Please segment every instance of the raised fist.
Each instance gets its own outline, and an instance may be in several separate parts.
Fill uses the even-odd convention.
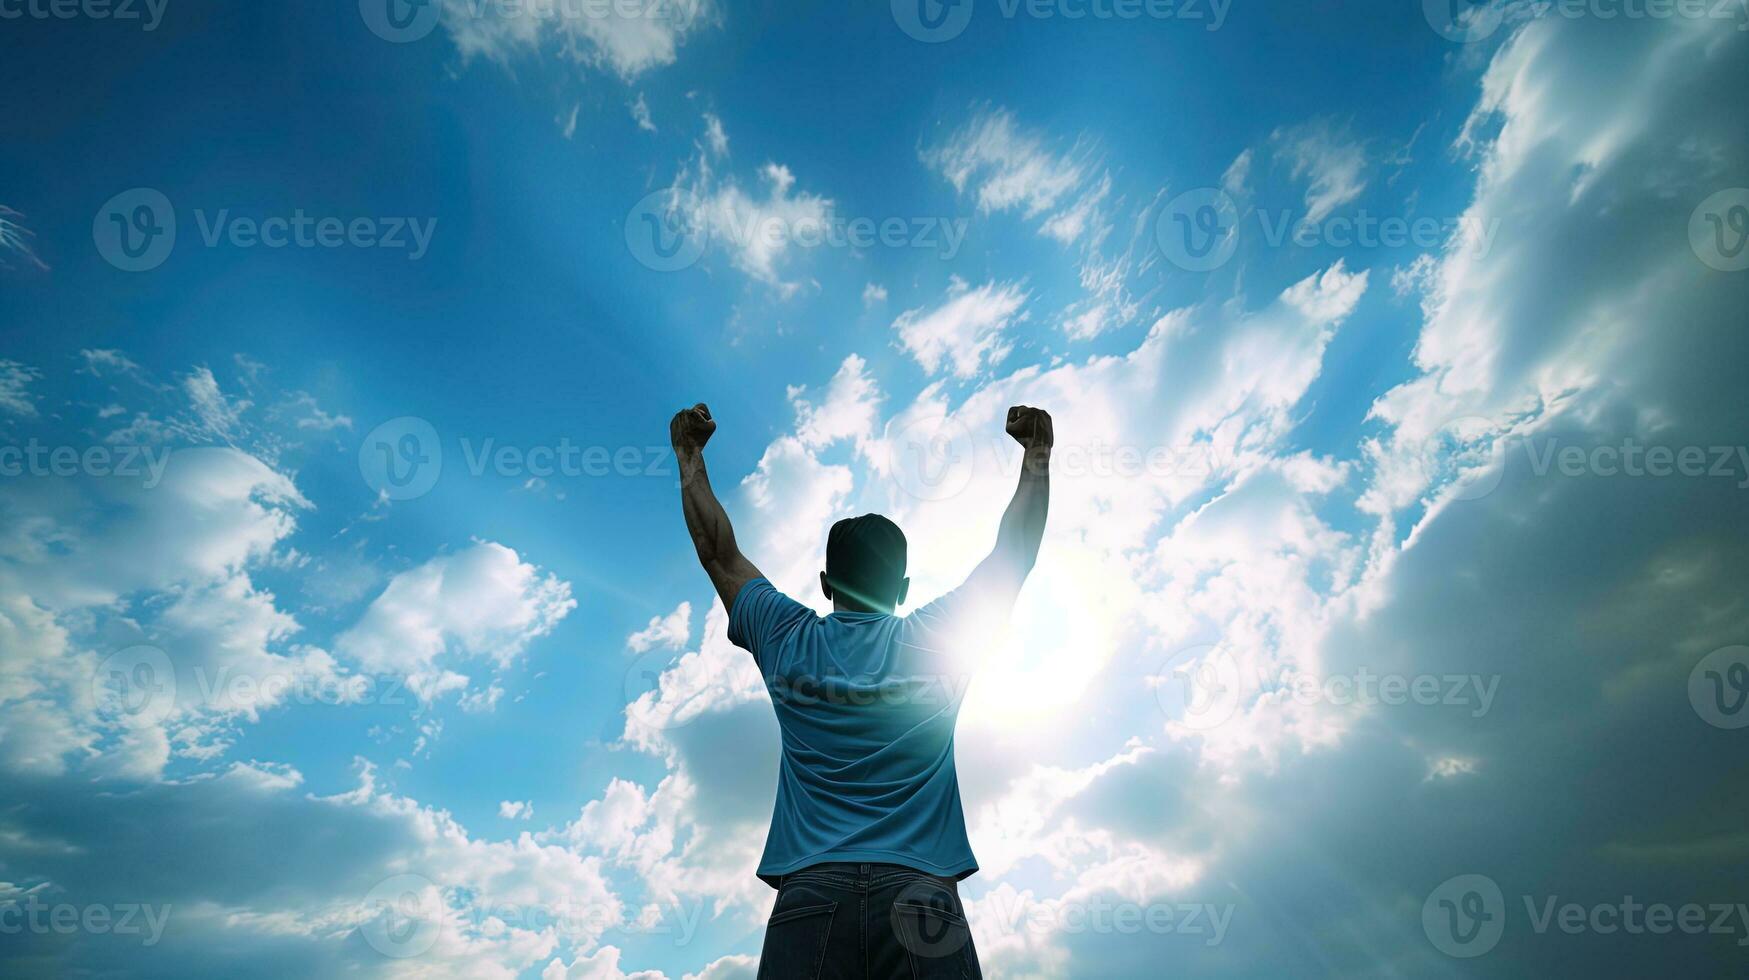
[[[711,415],[707,406],[701,402],[689,408],[681,410],[674,415],[670,424],[671,443],[676,450],[701,450],[715,431],[717,424]]]
[[[1005,431],[1025,449],[1049,448],[1055,443],[1051,417],[1045,410],[1026,406],[1014,406],[1007,411]]]

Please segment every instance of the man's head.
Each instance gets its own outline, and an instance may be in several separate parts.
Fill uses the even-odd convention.
[[[909,583],[905,575],[907,547],[903,532],[891,521],[877,513],[837,521],[829,532],[826,551],[826,569],[821,574],[822,588],[827,598],[841,611],[890,612],[905,599]]]

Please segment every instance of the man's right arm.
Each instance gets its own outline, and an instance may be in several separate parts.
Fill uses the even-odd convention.
[[[977,594],[982,601],[1011,604],[1037,560],[1047,519],[1050,489],[1049,467],[1054,438],[1051,417],[1045,410],[1018,405],[1008,410],[1005,429],[1021,446],[1024,453],[1016,490],[1002,518],[995,546],[990,554],[978,565],[962,588]]]
[[[764,576],[739,550],[730,519],[712,489],[703,457],[704,446],[717,426],[703,402],[675,414],[671,422],[671,440],[680,470],[683,515],[698,558],[721,598],[725,610],[732,613],[736,598],[747,583]]]

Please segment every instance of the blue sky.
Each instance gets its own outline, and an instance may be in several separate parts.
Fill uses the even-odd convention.
[[[821,607],[812,579],[832,519],[879,509],[908,530],[917,600],[951,588],[988,547],[1014,471],[997,420],[1016,401],[1050,408],[1060,436],[1052,529],[1009,636],[992,638],[957,744],[978,874],[964,888],[990,976],[1156,975],[1539,976],[1560,968],[1715,971],[1742,958],[1739,687],[1749,623],[1742,601],[1746,407],[1740,386],[1749,164],[1739,93],[1749,75],[1744,9],[1613,16],[1617,5],[1187,4],[762,5],[432,3],[399,34],[378,4],[169,4],[129,21],[5,4],[0,184],[0,928],[38,907],[161,913],[161,930],[13,928],[0,956],[19,975],[354,974],[507,977],[750,977],[772,892],[752,877],[772,801],[777,743],[769,706],[687,546],[664,429],[674,409],[704,399],[722,423],[707,455],[747,551],[781,588]],[[1538,928],[1546,907],[1613,908],[1628,900],[1725,909],[1725,931]],[[950,16],[940,40],[916,38],[916,9]]]

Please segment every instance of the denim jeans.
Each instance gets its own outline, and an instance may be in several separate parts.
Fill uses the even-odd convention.
[[[781,877],[776,902],[767,927],[758,973],[759,980],[887,980],[891,978],[979,980],[981,972],[955,881],[899,865],[827,863],[815,865]]]

